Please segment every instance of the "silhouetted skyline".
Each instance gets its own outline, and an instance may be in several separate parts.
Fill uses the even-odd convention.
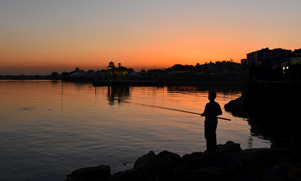
[[[92,69],[96,70],[105,68],[110,61],[118,62],[138,70],[144,69],[170,67],[175,64],[192,64],[228,60],[232,59],[237,62],[246,57],[246,53],[266,47],[291,49],[300,48],[300,36],[301,24],[299,20],[301,1],[297,0],[285,1],[278,0],[256,1],[241,1],[237,0],[223,1],[184,1],[176,0],[143,2],[138,0],[117,2],[105,1],[54,1],[44,2],[30,0],[26,1],[2,1],[0,8],[0,21],[1,25],[0,36],[1,41],[0,46],[0,74],[49,74],[53,71],[71,71],[77,66],[87,70]]]

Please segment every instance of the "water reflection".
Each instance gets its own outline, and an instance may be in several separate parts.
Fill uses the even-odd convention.
[[[224,94],[222,95],[224,96],[234,94],[241,94],[241,92],[245,91],[245,87],[235,86],[228,86],[218,87],[214,86],[208,87],[184,86],[168,86],[167,89],[168,93],[180,93],[185,94],[189,93],[206,92],[210,90],[213,91]],[[248,125],[250,125],[250,131],[251,133],[248,142],[249,148],[252,148],[253,136],[266,140],[272,140],[266,136],[266,135],[256,123],[255,121],[246,114],[244,115],[236,115],[231,113],[232,116],[237,117],[243,118],[243,120],[248,122]]]
[[[167,91],[170,92],[206,92],[210,90],[211,91],[220,92],[226,94],[240,93],[244,91],[245,91],[245,87],[237,86],[200,86],[167,86]]]
[[[219,90],[217,100],[222,107],[231,100],[238,98],[241,93],[240,89],[224,89],[187,86],[167,87],[95,87],[91,84],[82,84],[69,82],[51,81],[0,81],[0,93],[1,97],[0,106],[0,137],[5,139],[0,139],[0,153],[3,165],[0,169],[4,171],[3,175],[8,177],[15,172],[14,178],[1,180],[63,180],[65,174],[79,167],[85,167],[101,163],[110,165],[113,173],[125,169],[124,163],[136,160],[140,156],[152,150],[157,153],[163,150],[167,150],[178,153],[181,155],[205,149],[203,118],[196,115],[151,107],[142,106],[133,103],[139,103],[201,113],[208,100],[208,90]],[[232,119],[232,121],[220,121],[218,127],[218,144],[223,144],[229,140],[239,143],[243,149],[250,148],[269,147],[268,139],[247,119],[233,117],[229,112],[224,112],[223,117]],[[40,165],[47,162],[47,167]],[[127,163],[127,168],[134,166]]]
[[[165,88],[168,95],[172,98],[174,93],[181,94],[195,95],[197,97],[201,95],[207,97],[207,93],[209,90],[213,90],[219,93],[219,99],[222,99],[226,102],[222,102],[221,106],[222,105],[228,102],[230,97],[234,95],[236,96],[241,94],[243,87],[237,87],[233,86],[221,88],[222,87],[212,87],[206,89],[206,87],[188,86],[169,86]],[[109,105],[113,106],[117,103],[119,105],[130,100],[130,95],[131,88],[128,86],[107,86],[107,97]],[[266,140],[271,140],[265,134],[257,125],[252,119],[246,116],[240,118],[245,121],[250,125],[250,135],[248,141],[248,147],[252,149],[253,143],[253,136]],[[164,97],[164,89],[155,87],[142,87],[137,89],[142,90],[146,89],[149,90],[153,90],[150,92],[156,92],[156,95],[151,95],[154,96],[153,102],[149,102],[146,104],[152,105],[156,104],[158,106],[177,108],[175,104],[170,103],[164,106],[164,99],[167,99],[169,96]],[[185,105],[185,102],[180,101],[182,106],[184,105],[181,109],[188,111],[193,108],[194,105]],[[162,91],[162,98],[158,92]],[[229,112],[233,117],[239,117],[234,115]],[[95,89],[95,95],[96,93],[96,87]],[[178,97],[175,99],[179,99]],[[136,100],[131,100],[134,101]]]
[[[250,129],[252,136],[255,136],[265,140],[271,140],[262,130],[256,123],[252,118],[247,118],[246,121],[248,121],[249,126],[250,124]]]
[[[95,100],[96,100],[103,95],[106,94],[109,106],[113,106],[117,103],[119,106],[122,103],[128,102],[131,98],[131,91],[147,91],[150,97],[147,98],[143,97],[139,98],[139,100],[152,101],[154,102],[146,102],[146,104],[167,107],[184,110],[188,111],[201,112],[201,110],[194,111],[195,105],[186,104],[185,98],[183,101],[179,101],[182,107],[177,107],[176,101],[173,105],[169,100],[166,106],[166,99],[170,98],[174,98],[174,100],[180,100],[182,99],[172,94],[182,95],[180,94],[191,96],[191,95],[207,97],[207,92],[210,90],[216,91],[219,95],[219,101],[224,100],[221,105],[228,103],[230,97],[240,95],[244,91],[244,87],[236,86],[225,86],[221,87],[211,86],[210,87],[204,86],[168,86],[164,88],[160,87],[140,87],[118,86],[109,86],[107,87],[94,87],[95,91]],[[243,120],[247,122],[250,127],[250,135],[248,141],[248,147],[252,149],[253,143],[253,136],[265,140],[272,140],[265,135],[265,134],[257,125],[252,119],[247,116],[239,117]],[[63,116],[64,96],[64,84],[62,81],[61,98],[61,116]],[[77,91],[79,91],[87,85],[83,84],[77,83],[72,83],[68,82],[67,85],[73,84],[76,88]],[[239,116],[233,114],[229,112],[228,114],[238,118]],[[135,99],[130,101],[135,105]],[[52,84],[57,84],[58,82],[56,81]],[[207,98],[203,99],[207,101]],[[205,105],[200,105],[201,107]]]
[[[119,104],[123,102],[124,102],[129,99],[130,95],[130,90],[129,86],[108,86],[107,97],[110,105],[113,106],[115,103],[116,100],[118,103]]]
[[[61,81],[62,88],[61,91],[61,115],[60,115],[62,118],[63,114],[63,97],[64,93],[63,95],[64,91],[63,92],[64,88],[64,85],[63,87],[64,81]],[[53,82],[52,81],[52,83],[53,83]]]

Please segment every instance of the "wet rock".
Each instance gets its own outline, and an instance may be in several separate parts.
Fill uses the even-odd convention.
[[[135,161],[134,168],[142,164],[155,158],[156,156],[154,152],[152,151],[151,150],[148,154],[144,155],[141,157],[140,157]]]

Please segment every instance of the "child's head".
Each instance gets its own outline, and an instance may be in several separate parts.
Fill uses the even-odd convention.
[[[214,100],[216,97],[216,93],[212,91],[210,91],[209,94],[208,98],[210,101],[214,101]]]

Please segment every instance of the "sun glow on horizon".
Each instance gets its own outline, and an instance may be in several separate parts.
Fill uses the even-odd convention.
[[[0,36],[0,74],[22,74],[23,70],[36,74],[46,70],[45,74],[51,73],[47,68],[56,68],[60,71],[67,71],[72,67],[83,67],[83,69],[101,69],[106,68],[109,62],[122,63],[123,66],[130,68],[157,68],[170,67],[176,64],[193,65],[232,59],[239,63],[241,59],[246,58],[247,53],[267,47],[272,48],[281,48],[294,50],[300,48],[301,26],[297,17],[301,16],[297,3],[301,6],[301,1],[293,1],[296,3],[287,3],[277,0],[273,1],[273,6],[268,2],[219,1],[219,3],[196,1],[189,3],[181,1],[162,1],[143,2],[135,0],[131,2],[94,2],[88,3],[80,1],[73,1],[73,5],[65,1],[37,2],[29,0],[18,4],[11,2],[2,3],[0,9],[0,21],[1,25]],[[57,13],[52,13],[55,8]],[[253,12],[256,6],[256,14]],[[290,13],[290,17],[285,15]]]

